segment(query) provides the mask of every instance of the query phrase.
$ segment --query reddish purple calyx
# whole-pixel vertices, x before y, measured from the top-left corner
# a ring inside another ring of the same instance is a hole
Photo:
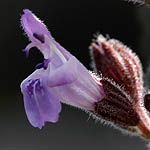
[[[146,94],[143,101],[143,93],[144,89],[143,84],[143,73],[140,61],[138,57],[127,47],[120,42],[116,40],[112,39],[106,39],[100,35],[97,40],[97,43],[92,43],[91,48],[91,52],[93,53],[93,57],[95,64],[95,69],[98,74],[102,74],[102,78],[100,81],[103,86],[105,95],[103,99],[95,103],[95,114],[101,118],[108,121],[112,122],[116,125],[124,129],[126,129],[132,132],[135,132],[145,138],[150,140],[150,115],[146,112],[150,112],[150,94]],[[144,102],[144,106],[140,105]]]
[[[137,101],[137,100],[141,94],[143,88],[142,79],[142,70],[140,65],[140,61],[136,55],[132,54],[131,50],[129,49],[119,42],[115,40],[109,40],[102,38],[104,37],[99,37],[99,40],[98,45],[95,43],[92,44],[91,47],[93,53],[93,57],[95,62],[95,66],[97,71],[97,73],[102,73],[103,77],[106,77],[110,79],[113,79],[117,84],[122,85],[124,86],[124,90],[135,100],[133,101]]]
[[[102,79],[101,82],[104,88],[104,91],[106,95],[102,100],[96,103],[95,104],[95,113],[105,120],[112,121],[116,124],[122,127],[134,126],[138,125],[140,119],[137,113],[134,109],[133,105],[130,99],[126,93],[121,90],[118,86],[111,82],[107,79]]]

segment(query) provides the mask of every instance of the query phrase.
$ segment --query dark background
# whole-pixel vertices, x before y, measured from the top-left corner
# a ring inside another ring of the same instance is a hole
[[[131,3],[124,2],[123,0],[94,0],[88,1],[82,0],[41,0],[37,1],[31,0],[1,0],[0,5],[0,68],[0,118],[0,150],[145,150],[145,142],[139,138],[121,134],[121,132],[112,128],[103,125],[91,118],[83,112],[77,109],[63,105],[63,110],[61,113],[59,122],[55,124],[47,123],[45,127],[41,130],[32,127],[27,120],[23,104],[23,99],[20,90],[20,85],[21,81],[34,71],[34,66],[42,60],[41,54],[34,47],[32,50],[28,59],[24,56],[26,55],[20,51],[28,44],[28,39],[23,34],[20,24],[20,16],[24,8],[27,8],[31,10],[46,23],[47,26],[56,40],[75,56],[90,70],[90,65],[89,46],[95,34],[99,32],[104,35],[109,34],[110,37],[118,39],[130,47],[139,55],[145,71],[148,64],[150,56],[150,8],[143,6],[134,5]]]

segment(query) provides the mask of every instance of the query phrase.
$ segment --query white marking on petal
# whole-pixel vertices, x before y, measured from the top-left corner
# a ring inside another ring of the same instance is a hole
[[[57,54],[63,63],[67,62],[66,58],[63,56],[63,55],[54,44],[47,35],[44,35],[45,38],[49,44],[50,49]]]

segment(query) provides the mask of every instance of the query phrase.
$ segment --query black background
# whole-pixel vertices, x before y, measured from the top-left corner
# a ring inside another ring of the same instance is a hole
[[[100,33],[104,35],[108,34],[110,37],[118,39],[130,47],[139,55],[143,65],[144,71],[149,62],[150,54],[150,8],[143,6],[134,5],[120,0],[86,0],[88,1],[82,0],[41,0],[37,1],[31,0],[1,0],[0,5],[0,76],[0,150],[145,150],[145,142],[137,137],[133,137],[121,134],[121,132],[109,127],[105,126],[91,118],[86,114],[78,109],[63,105],[63,110],[61,113],[59,122],[55,124],[47,123],[45,127],[41,130],[32,127],[29,123],[24,112],[23,99],[20,90],[20,85],[21,81],[34,71],[34,66],[42,60],[42,55],[34,47],[32,50],[28,59],[26,59],[25,55],[21,50],[28,44],[28,40],[24,35],[20,23],[20,18],[23,9],[27,8],[31,10],[39,17],[43,20],[57,41],[80,60],[89,70],[90,66],[89,46],[96,33]]]

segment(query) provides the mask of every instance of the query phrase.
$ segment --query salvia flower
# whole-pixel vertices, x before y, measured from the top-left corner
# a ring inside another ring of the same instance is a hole
[[[77,107],[91,113],[98,118],[111,124],[116,127],[130,132],[145,138],[150,138],[150,93],[145,93],[145,89],[143,85],[143,73],[141,64],[139,58],[127,47],[120,42],[114,39],[107,39],[100,35],[97,38],[91,45],[90,48],[93,60],[94,69],[97,75],[91,73],[73,56],[55,41],[46,27],[30,10],[24,10],[24,13],[21,18],[21,23],[31,42],[25,49],[27,56],[31,47],[37,47],[44,56],[43,62],[37,65],[35,71],[21,83],[21,90],[23,94],[25,110],[29,121],[35,127],[42,128],[45,124],[45,122],[57,122],[61,111],[61,103],[63,103]]]
[[[55,41],[46,27],[32,12],[28,10],[24,10],[24,13],[21,18],[21,23],[25,32],[28,36],[31,42],[25,49],[28,56],[29,50],[33,47],[37,47],[43,55],[44,57],[43,63],[37,65],[35,71],[21,83],[21,90],[23,94],[24,98],[24,103],[25,109],[28,119],[33,126],[36,127],[42,128],[46,122],[58,122],[59,113],[61,112],[61,102],[70,105],[89,111],[94,111],[95,107],[95,102],[97,102],[103,98],[104,94],[102,86],[99,82],[95,80],[93,75],[73,56]]]

